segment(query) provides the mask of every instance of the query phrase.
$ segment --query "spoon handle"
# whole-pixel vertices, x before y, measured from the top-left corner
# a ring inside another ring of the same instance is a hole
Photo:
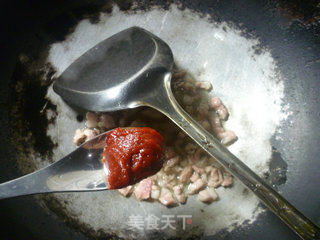
[[[83,144],[70,154],[46,167],[34,172],[16,179],[0,184],[0,199],[8,198],[25,195],[54,192],[71,192],[90,191],[105,190],[109,188],[103,179],[103,173],[102,169],[104,165],[100,160],[103,149],[106,132],[94,138],[88,141]]]
[[[67,168],[66,165],[70,165],[69,162],[70,162],[68,156],[48,166],[36,171],[18,178],[0,184],[0,199],[15,197],[19,196],[37,194],[42,193],[57,192],[72,191],[73,189],[68,185],[69,181],[64,179],[60,179],[59,175],[66,171]]]
[[[0,184],[0,199],[10,198],[13,197],[32,194],[49,192],[49,190],[47,186],[46,185],[46,180],[48,176],[48,169],[44,168],[45,169],[42,169],[32,173],[13,180],[3,183]]]
[[[150,107],[152,107],[160,111],[172,120],[209,154],[220,162],[231,174],[237,178],[247,187],[271,210],[279,217],[295,232],[303,239],[320,239],[320,228],[300,212],[283,197],[266,183],[247,166],[215,138],[187,114],[180,106],[175,99],[171,90],[170,82],[171,74],[166,74],[165,78],[163,91],[159,91],[159,95],[148,103]]]

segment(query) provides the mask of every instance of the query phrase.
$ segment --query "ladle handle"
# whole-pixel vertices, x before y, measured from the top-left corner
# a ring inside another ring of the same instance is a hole
[[[189,116],[180,106],[175,99],[171,90],[170,82],[171,78],[171,74],[168,73],[165,77],[164,88],[160,90],[157,96],[148,101],[148,105],[160,111],[168,117],[180,127],[184,131],[199,145],[209,154],[220,162],[220,164],[228,170],[233,176],[237,178],[247,187],[254,192],[257,197],[284,222],[303,239],[310,240],[320,239],[320,230],[318,226],[300,212],[283,197],[266,183],[247,166],[207,131]]]

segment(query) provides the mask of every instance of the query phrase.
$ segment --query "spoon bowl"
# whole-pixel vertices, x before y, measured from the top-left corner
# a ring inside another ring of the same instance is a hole
[[[157,37],[146,31],[137,27],[133,27],[118,33],[96,45],[81,56],[67,68],[55,82],[53,86],[54,91],[60,95],[64,100],[72,104],[91,111],[112,111],[137,107],[145,104],[147,100],[154,97],[158,93],[157,89],[163,84],[163,74],[171,71],[173,64],[173,56],[171,50],[167,44]]]

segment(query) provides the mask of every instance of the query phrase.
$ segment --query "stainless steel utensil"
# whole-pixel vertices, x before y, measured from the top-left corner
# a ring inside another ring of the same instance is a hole
[[[44,168],[32,173],[16,179],[0,184],[0,199],[8,198],[17,196],[42,193],[56,192],[89,191],[104,190],[108,189],[103,176],[103,167],[104,165],[101,160],[103,149],[105,145],[105,139],[107,132],[105,132],[79,146],[76,150],[60,160]]]
[[[170,87],[171,71],[173,64],[173,58],[172,53],[168,45],[156,36],[142,29],[135,27],[123,31],[103,41],[85,53],[69,66],[54,84],[54,90],[64,99],[71,104],[93,111],[112,111],[143,106],[148,106],[158,110],[167,116],[183,130],[208,153],[217,160],[246,186],[255,193],[255,195],[303,239],[320,239],[320,228],[300,212],[265,182],[216,139],[189,116],[179,105],[175,99]]]

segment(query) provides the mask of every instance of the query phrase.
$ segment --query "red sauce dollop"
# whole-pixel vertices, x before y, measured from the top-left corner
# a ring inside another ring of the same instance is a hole
[[[109,189],[115,189],[122,188],[135,183],[158,172],[162,166],[163,162],[163,155],[164,139],[156,130],[146,127],[135,127],[133,128],[117,128],[109,132],[106,137],[106,146],[103,153],[103,161],[107,170],[107,181],[109,185]]]

